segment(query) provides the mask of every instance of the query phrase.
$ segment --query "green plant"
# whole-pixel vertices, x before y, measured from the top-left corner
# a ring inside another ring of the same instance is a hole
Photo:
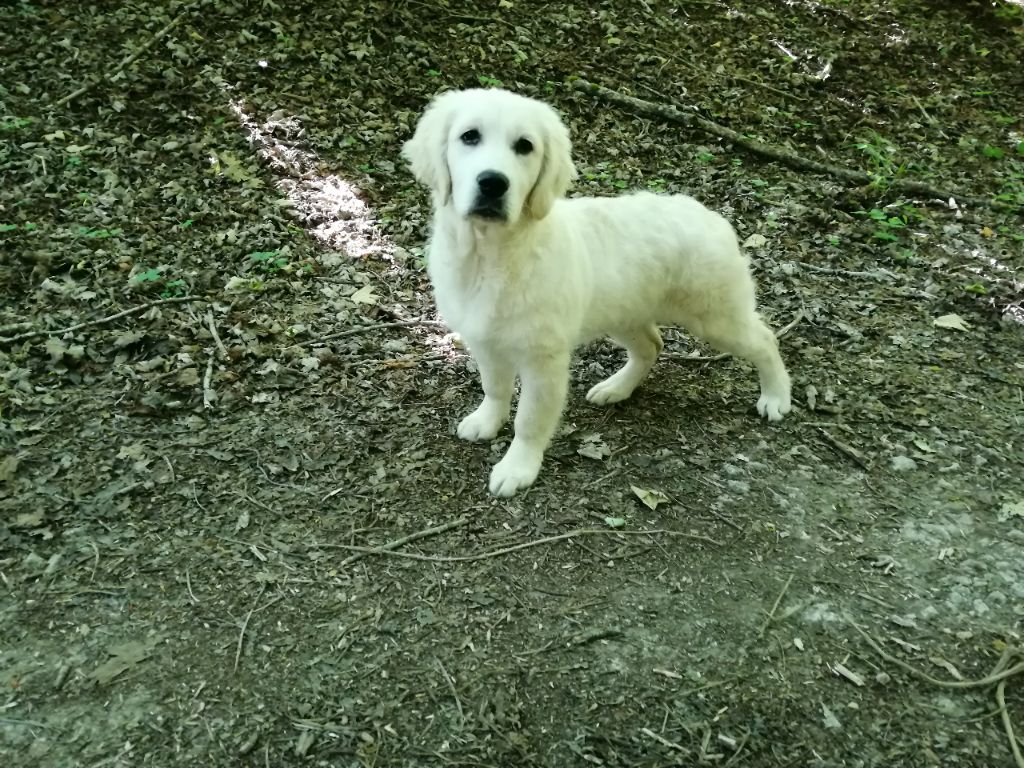
[[[699,152],[696,156],[697,162],[704,164],[709,163],[714,161],[716,157],[714,154],[707,152]]]
[[[0,132],[16,131],[29,125],[33,122],[33,118],[11,117],[5,117],[0,120]]]
[[[12,232],[20,230],[23,232],[30,232],[38,229],[38,225],[32,222],[28,222],[22,225],[12,224],[0,224],[0,233]]]
[[[478,75],[477,79],[481,86],[488,87],[495,87],[500,88],[504,86],[503,82],[501,80],[488,76],[482,75]]]
[[[161,298],[168,298],[186,295],[187,291],[186,290],[187,287],[185,281],[180,279],[176,279],[167,282],[160,294]]]
[[[963,286],[963,288],[966,292],[981,295],[986,295],[988,292],[986,287],[982,284],[978,282],[973,282]]]
[[[860,151],[867,157],[870,167],[869,173],[872,177],[872,183],[876,186],[885,186],[890,179],[902,175],[906,169],[905,163],[898,163],[892,159],[897,152],[897,148],[885,138],[873,130],[866,138],[851,145]]]
[[[897,232],[905,228],[913,214],[905,209],[902,216],[893,216],[881,209],[875,208],[868,211],[857,211],[856,215],[866,216],[873,222],[875,227],[871,237],[879,240],[896,243],[899,239]],[[908,207],[912,212],[912,207]]]
[[[250,253],[248,258],[256,265],[259,270],[268,275],[273,275],[285,268],[288,264],[288,259],[281,256],[277,250]]]
[[[443,74],[439,70],[433,69],[428,69],[426,73],[428,77],[436,78],[441,76]]]
[[[981,152],[987,157],[993,159],[1002,159],[1005,155],[1004,151],[1000,148],[989,145],[984,145]]]
[[[134,282],[139,283],[156,282],[162,279],[162,276],[159,270],[154,268],[151,268],[138,273],[131,278]]]

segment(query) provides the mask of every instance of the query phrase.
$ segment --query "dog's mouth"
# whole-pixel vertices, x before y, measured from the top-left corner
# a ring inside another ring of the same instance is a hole
[[[499,202],[480,200],[469,210],[469,216],[491,221],[507,221],[507,215],[503,205]]]

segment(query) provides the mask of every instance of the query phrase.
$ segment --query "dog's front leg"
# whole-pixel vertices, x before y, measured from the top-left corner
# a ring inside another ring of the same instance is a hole
[[[457,435],[462,439],[472,441],[492,440],[507,420],[509,415],[514,385],[515,371],[511,361],[503,354],[482,348],[472,352],[478,367],[484,394],[484,398],[478,407],[461,421],[457,428]]]
[[[506,454],[492,470],[489,486],[491,493],[500,497],[508,497],[533,483],[539,472],[545,451],[556,429],[565,403],[569,373],[569,352],[533,353],[520,368],[521,389],[520,400],[515,419],[515,436]]]

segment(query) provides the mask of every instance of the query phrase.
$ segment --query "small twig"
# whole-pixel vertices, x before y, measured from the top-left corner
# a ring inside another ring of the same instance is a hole
[[[817,427],[816,430],[825,442],[843,455],[849,458],[862,469],[869,472],[869,466],[863,455],[857,450],[842,441],[841,441],[822,428]]]
[[[796,169],[827,175],[861,186],[871,185],[875,180],[867,173],[833,164],[815,161],[805,154],[796,154],[782,147],[747,138],[738,132],[702,117],[693,112],[677,108],[669,104],[651,102],[613,90],[581,78],[570,81],[570,86],[579,91],[597,96],[605,101],[636,113],[696,128],[704,132],[727,140],[748,151],[782,163]],[[886,188],[898,192],[922,195],[945,201],[953,198],[962,203],[999,210],[1018,210],[998,201],[964,195],[948,190],[937,188],[925,182],[896,178],[886,179]]]
[[[520,550],[586,535],[664,535],[684,537],[720,546],[721,542],[706,536],[662,529],[634,531],[591,529],[579,529],[565,533],[530,541],[507,547],[467,556],[436,556],[394,551],[388,549],[340,544],[326,544],[320,546],[369,554],[385,555],[429,562],[465,562],[481,560],[504,555]]]
[[[59,336],[85,328],[105,324],[127,316],[146,311],[154,307],[168,304],[201,301],[205,298],[198,296],[189,296],[185,297],[175,297],[157,300],[122,311],[112,315],[59,329],[33,331],[10,337],[0,337],[0,344],[6,344],[18,342],[23,340],[40,336]]]
[[[922,103],[917,97],[912,95],[912,99],[923,115],[928,123],[935,127],[939,135],[943,138],[948,140],[949,136],[943,131],[938,123],[925,109]]]
[[[1017,768],[1024,768],[1024,758],[1019,747],[1010,716],[1005,701],[1005,680],[1001,680],[997,686],[996,691],[996,699],[999,706],[999,710],[1003,725],[1008,738]]]
[[[448,672],[439,658],[435,657],[435,660],[450,690],[456,705],[463,728],[466,722],[465,714],[452,677]]]
[[[384,552],[399,548],[411,542],[437,535],[446,531],[465,525],[472,520],[469,516],[464,515],[446,523],[419,531],[404,537],[392,541],[377,548],[367,548],[374,552]],[[344,567],[350,565],[366,556],[367,551],[357,551],[357,553],[345,558],[340,565]]]
[[[697,356],[676,354],[668,353],[665,357],[681,362],[715,362],[727,359],[733,356],[731,353],[721,353],[717,355],[709,356]],[[786,335],[796,327],[802,320],[804,316],[802,311],[798,311],[791,322],[786,325],[775,332],[776,339],[780,339]]]
[[[854,277],[860,277],[877,280],[883,282],[891,282],[897,279],[896,275],[890,271],[880,268],[873,271],[858,271],[835,268],[823,267],[800,261],[793,261],[794,264],[813,272],[831,275],[840,275]]]
[[[341,332],[294,343],[286,346],[285,349],[324,343],[324,342],[372,331],[392,328],[416,326],[444,326],[441,321],[422,319],[398,321],[361,326]]]
[[[773,619],[780,604],[784,596],[788,590],[793,580],[794,576],[792,573],[787,580],[767,615],[764,621],[758,629],[758,637],[762,637],[766,629]]]
[[[214,319],[212,310],[207,310],[206,317],[208,327],[213,338],[222,360],[226,360],[229,358],[228,353],[224,345],[219,336]]]
[[[213,407],[213,402],[216,398],[216,394],[212,389],[212,380],[214,357],[212,351],[209,356],[203,381],[203,401],[204,409],[209,409]]]
[[[248,624],[253,614],[257,611],[257,605],[260,599],[266,590],[267,582],[263,580],[260,590],[255,599],[241,626],[235,654],[233,671],[237,672],[242,650],[244,639]],[[258,609],[261,611],[266,609],[282,599],[284,594],[275,597]]]
[[[191,5],[177,15],[144,44],[120,63],[112,73],[107,73],[102,77],[81,87],[75,91],[58,100],[53,107],[60,107],[85,93],[104,79],[111,81],[126,68],[132,64],[181,21],[184,16],[191,10]]]
[[[185,574],[187,590],[190,598],[193,603],[197,604],[200,602],[195,596],[193,592],[190,578],[190,574],[188,570],[186,570]]]
[[[680,744],[668,740],[654,732],[650,728],[644,727],[640,729],[643,734],[656,741],[660,744],[668,748],[673,749],[688,754],[688,750]]]

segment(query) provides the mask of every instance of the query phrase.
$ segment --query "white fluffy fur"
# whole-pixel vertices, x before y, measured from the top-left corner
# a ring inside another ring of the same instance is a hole
[[[546,104],[498,89],[448,92],[434,99],[403,150],[417,179],[433,191],[434,217],[427,264],[441,315],[468,345],[478,365],[485,394],[482,403],[457,426],[459,438],[490,441],[509,418],[515,378],[522,382],[512,445],[491,472],[490,492],[507,497],[534,482],[565,404],[571,352],[578,345],[606,335],[627,349],[627,362],[620,371],[589,389],[588,400],[601,405],[626,400],[649,372],[663,346],[656,323],[679,325],[718,348],[754,363],[762,385],[757,411],[774,422],[790,411],[790,383],[773,334],[756,313],[753,280],[730,223],[691,198],[640,193],[616,198],[563,198],[574,173],[567,128]],[[477,195],[477,175],[483,171],[498,171],[509,178],[505,220],[484,219],[470,213]],[[512,149],[524,137],[536,148],[526,155]],[[481,140],[471,147],[459,139],[472,128]]]

